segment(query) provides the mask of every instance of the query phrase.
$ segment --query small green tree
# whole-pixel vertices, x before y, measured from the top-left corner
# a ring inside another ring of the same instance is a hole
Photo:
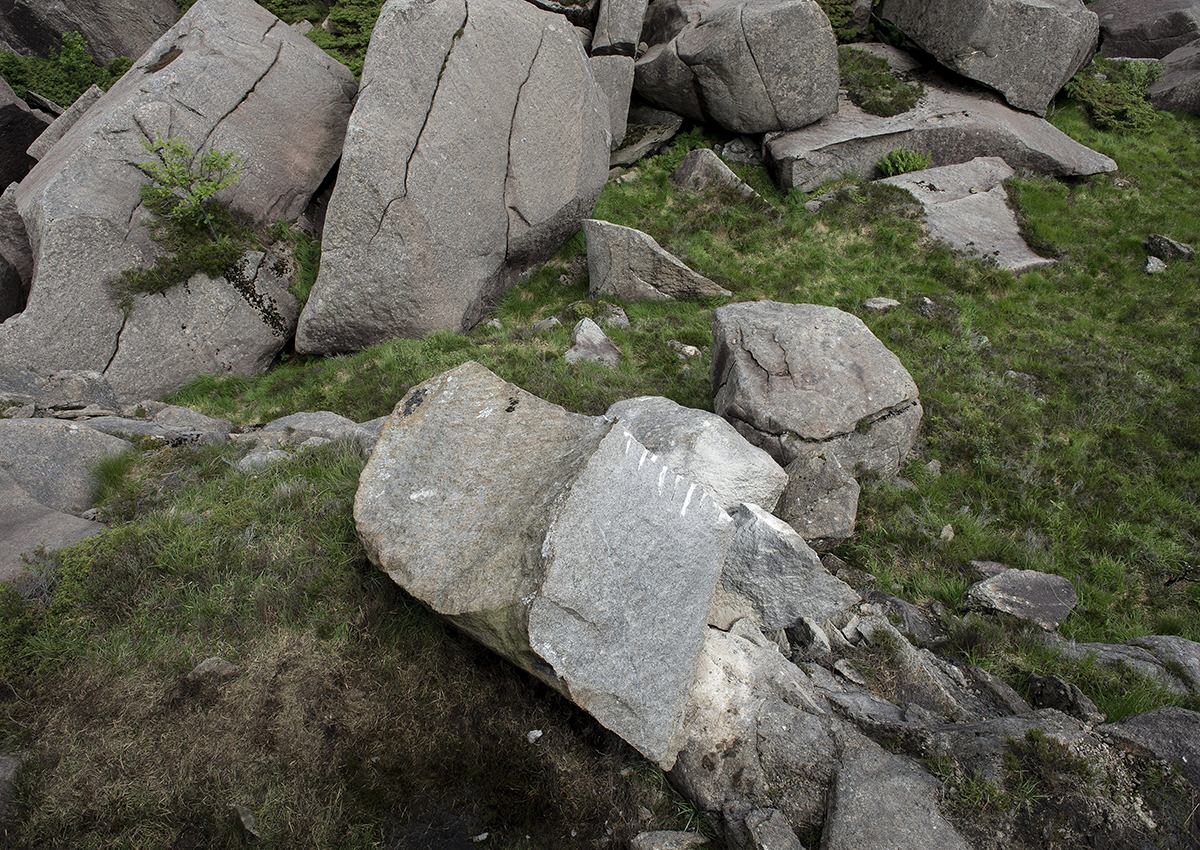
[[[237,152],[224,152],[212,147],[198,158],[188,144],[181,139],[164,139],[156,135],[155,139],[142,142],[147,151],[155,155],[157,160],[136,164],[154,182],[141,190],[142,199],[153,212],[176,223],[182,230],[193,229],[203,223],[214,240],[218,239],[212,215],[216,203],[215,194],[240,180],[244,161]]]

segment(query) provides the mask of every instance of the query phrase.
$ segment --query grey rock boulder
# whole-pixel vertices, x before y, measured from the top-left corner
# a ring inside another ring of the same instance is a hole
[[[610,157],[610,166],[631,166],[641,159],[659,151],[677,134],[683,123],[683,117],[673,112],[657,109],[641,104],[635,104],[630,107],[623,146],[613,151]]]
[[[1200,37],[1200,3],[1195,0],[1096,0],[1087,8],[1098,16],[1100,31],[1100,53],[1110,57],[1143,58],[1161,58]]]
[[[582,361],[597,363],[611,369],[618,366],[622,358],[620,350],[607,336],[600,327],[591,318],[584,318],[577,323],[572,332],[574,344],[564,355],[564,360],[570,364]]]
[[[1176,767],[1193,786],[1200,790],[1200,713],[1177,707],[1165,707],[1126,717],[1118,722],[1100,727],[1098,731],[1124,742],[1131,743]]]
[[[0,470],[6,471],[17,484],[39,503],[59,511],[79,513],[90,507],[92,494],[91,467],[98,461],[121,453],[131,447],[127,442],[71,422],[47,419],[0,420]]]
[[[466,633],[571,698],[650,759],[669,769],[684,741],[683,713],[705,636],[708,609],[733,529],[732,521],[701,488],[658,463],[618,422],[570,413],[508,384],[477,364],[471,362],[417,386],[396,406],[362,475],[353,513],[368,556],[403,588]]]
[[[347,418],[330,411],[317,411],[292,414],[269,422],[257,434],[258,444],[273,447],[298,447],[306,441],[315,437],[333,441],[340,440],[353,444],[364,459],[369,456],[378,438],[377,434]]]
[[[1195,115],[1200,115],[1200,38],[1167,55],[1162,61],[1163,71],[1162,77],[1150,86],[1146,97],[1157,110],[1186,112]]]
[[[750,134],[799,128],[837,110],[838,69],[835,40],[827,18],[815,0],[720,0],[689,9],[691,18],[668,43],[655,45],[638,60],[634,87],[647,101],[696,120],[711,120],[731,131]]]
[[[712,192],[728,194],[742,201],[757,201],[766,205],[764,199],[729,168],[712,149],[702,148],[688,153],[680,164],[671,175],[672,183],[682,189],[693,192]]]
[[[778,506],[778,515],[791,525],[812,548],[819,552],[828,552],[836,548],[854,533],[860,486],[839,460],[837,455],[815,448],[802,453],[791,461],[786,468],[787,483]]]
[[[43,158],[50,149],[79,119],[87,109],[100,100],[104,93],[99,87],[93,84],[82,94],[38,136],[28,148],[27,153],[34,161]]]
[[[593,57],[605,55],[621,55],[634,58],[639,42],[648,0],[601,0],[590,52]]]
[[[25,225],[16,206],[16,194],[17,184],[10,184],[0,195],[0,322],[24,309],[32,278],[33,264],[33,255]]]
[[[728,297],[731,293],[688,267],[664,249],[650,236],[635,229],[595,219],[584,219],[583,226],[587,247],[590,296],[611,295],[625,302],[694,299],[706,297]]]
[[[27,104],[17,97],[6,81],[0,78],[0,138],[4,143],[0,150],[0,190],[24,178],[34,164],[34,160],[25,151],[46,129],[49,123],[43,113],[31,111]]]
[[[104,372],[122,400],[131,400],[174,387],[144,370],[158,358],[174,361],[184,320],[194,334],[209,336],[206,326],[219,327],[227,318],[219,312],[195,313],[201,303],[220,311],[236,299],[252,302],[255,296],[230,289],[220,299],[192,298],[181,288],[170,296],[176,303],[156,309],[158,296],[136,296],[127,320],[108,283],[124,270],[151,263],[161,250],[148,236],[139,191],[149,180],[134,164],[148,160],[144,142],[156,136],[179,138],[198,151],[212,147],[242,154],[248,163],[240,180],[219,196],[258,222],[295,221],[337,159],[356,87],[351,72],[251,0],[199,0],[44,156],[17,189],[16,201],[30,238],[36,269],[26,310],[0,325],[0,360],[25,364],[44,374],[66,367]]]
[[[911,447],[922,413],[916,386],[900,362],[858,318],[835,308],[803,304],[783,304],[763,301],[726,305],[714,311],[712,375],[714,410],[732,423],[743,435],[785,465],[818,443],[826,456],[832,455],[850,472],[862,465],[886,477],[894,476]]]
[[[1124,668],[1158,681],[1164,688],[1176,694],[1200,693],[1200,645],[1175,636],[1148,636],[1132,639],[1121,644],[1088,643],[1063,640],[1054,635],[1047,635],[1047,641],[1054,650],[1068,658],[1085,660],[1118,670]]]
[[[880,181],[909,191],[925,209],[925,224],[930,236],[965,254],[994,260],[1000,267],[1018,273],[1051,265],[1054,261],[1036,255],[1020,235],[1018,223],[1002,183],[1016,172],[998,157],[979,157],[969,162],[902,174]]]
[[[618,419],[643,446],[657,455],[660,461],[675,472],[704,486],[721,507],[732,515],[744,501],[773,510],[787,482],[786,473],[767,453],[749,443],[725,420],[713,413],[684,407],[664,397],[639,397],[618,402],[609,408],[605,415]]]
[[[13,0],[0,16],[0,48],[22,55],[48,56],[51,51],[60,49],[62,34],[78,31],[84,38],[91,54],[102,66],[121,56],[137,58],[179,18],[180,8],[173,0],[92,0],[82,3],[65,0]]]
[[[27,565],[39,550],[50,552],[78,543],[105,530],[105,526],[43,505],[30,496],[5,469],[0,468],[0,503],[6,507],[0,513],[0,582],[20,582],[27,573]]]
[[[966,4],[955,0],[882,0],[875,13],[895,26],[948,69],[998,90],[1014,108],[1042,115],[1056,93],[1092,57],[1099,37],[1098,17],[1078,0],[982,0]]]
[[[1160,234],[1151,234],[1146,241],[1147,248],[1151,255],[1165,261],[1178,259],[1191,262],[1195,255],[1195,249],[1190,245]]]
[[[971,586],[965,600],[968,606],[980,610],[998,611],[1036,624],[1047,630],[1054,630],[1063,622],[1078,603],[1078,597],[1070,581],[1060,576],[1031,570],[1008,569]]]
[[[605,96],[609,118],[609,129],[611,137],[610,147],[615,150],[621,147],[626,134],[630,102],[633,88],[634,72],[634,61],[632,57],[620,55],[599,55],[588,58],[589,68],[598,86]]]
[[[765,145],[767,164],[776,182],[784,188],[811,192],[828,181],[849,172],[865,179],[876,175],[876,163],[893,150],[904,149],[928,152],[933,167],[965,162],[981,156],[1000,157],[1011,166],[1053,176],[1080,176],[1117,170],[1115,161],[1075,141],[1042,118],[1010,108],[989,92],[974,91],[933,78],[925,82],[925,93],[913,109],[889,118],[869,115],[842,95],[837,113],[800,130],[769,139]]]
[[[296,349],[313,354],[357,350],[386,339],[474,327],[494,301],[533,265],[553,253],[590,213],[607,177],[610,140],[605,98],[593,79],[576,32],[563,18],[517,0],[440,0],[389,0],[383,8],[364,62],[363,90],[355,107],[325,225],[320,274],[300,319]]]

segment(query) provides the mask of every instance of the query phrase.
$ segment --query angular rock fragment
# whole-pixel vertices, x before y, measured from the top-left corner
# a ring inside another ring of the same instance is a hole
[[[414,388],[395,408],[363,473],[355,505],[355,521],[370,558],[406,590],[462,630],[567,695],[651,759],[669,769],[683,743],[683,711],[704,638],[708,608],[734,525],[703,489],[665,468],[619,424],[604,418],[571,414],[504,382],[478,364],[469,363]]]
[[[1063,577],[1031,570],[1008,569],[971,586],[966,597],[967,604],[976,609],[994,610],[1036,623],[1046,630],[1057,629],[1078,603],[1078,597],[1070,581]]]
[[[1078,0],[981,0],[971,3],[947,0],[881,0],[875,14],[894,25],[948,69],[998,90],[1014,108],[1043,115],[1051,99],[1079,69],[1088,63],[1096,47],[1099,33],[1098,17]]]
[[[583,225],[587,246],[590,296],[612,295],[626,302],[689,299],[708,297],[728,297],[731,293],[688,267],[660,246],[652,237],[638,230],[595,219],[585,219]]]
[[[26,572],[26,559],[32,558],[38,550],[53,551],[72,545],[104,531],[106,526],[46,506],[33,499],[4,469],[0,467],[0,503],[6,507],[0,513],[0,582],[19,582]]]
[[[1109,57],[1142,58],[1161,58],[1200,37],[1200,3],[1195,0],[1096,0],[1087,8],[1098,16],[1100,32],[1100,53]]]
[[[643,158],[659,151],[676,135],[683,123],[683,117],[675,113],[642,105],[635,105],[630,108],[625,132],[626,143],[621,147],[613,151],[610,157],[610,167],[631,166]]]
[[[1016,274],[1050,265],[1055,261],[1035,255],[1021,236],[1015,214],[1011,208],[1002,181],[1015,175],[1015,171],[998,157],[979,157],[970,162],[902,174],[879,181],[908,190],[925,208],[925,223],[930,236],[966,254],[994,260],[999,266]]]
[[[325,225],[320,274],[300,319],[296,349],[313,354],[357,350],[386,339],[474,327],[494,301],[532,266],[556,250],[590,213],[608,175],[609,116],[574,29],[564,19],[519,0],[388,0],[373,33],[362,76],[363,91],[355,107]]]
[[[1147,248],[1152,255],[1164,261],[1176,259],[1191,261],[1195,255],[1195,249],[1190,245],[1160,234],[1150,234],[1146,242]]]
[[[631,56],[611,55],[590,56],[588,64],[595,81],[605,96],[609,118],[609,126],[611,141],[610,147],[615,150],[621,147],[626,134],[630,100],[633,88],[634,72],[634,61]]]
[[[658,397],[640,397],[617,402],[609,408],[605,415],[618,419],[642,445],[657,455],[666,466],[681,475],[704,486],[722,508],[732,515],[745,502],[773,510],[787,482],[786,473],[767,453],[749,443],[725,420],[710,412],[682,407],[669,399]]]
[[[27,152],[32,159],[39,160],[45,156],[53,146],[79,119],[87,109],[100,100],[104,93],[99,87],[93,84],[66,110],[29,145]]]
[[[1157,110],[1185,112],[1200,116],[1200,38],[1173,51],[1162,60],[1163,76],[1150,86],[1147,95],[1149,101]]]
[[[858,318],[831,307],[764,302],[729,304],[714,311],[712,377],[715,411],[730,421],[743,435],[785,465],[818,444],[827,457],[833,455],[844,468],[854,471],[860,464],[886,477],[895,476],[914,439],[922,413],[916,386],[896,356],[886,349]]]
[[[729,193],[743,201],[753,200],[766,204],[763,198],[733,172],[720,158],[715,152],[707,148],[703,148],[688,153],[680,164],[672,174],[671,179],[676,186],[691,192],[712,191]]]
[[[634,57],[639,41],[648,0],[601,0],[591,47],[591,56],[614,55]]]
[[[836,548],[853,534],[857,513],[857,504],[861,487],[854,478],[841,464],[836,454],[830,454],[815,449],[799,454],[786,468],[788,480],[778,507],[778,515],[791,525],[812,548],[819,552],[828,552]]]
[[[620,362],[622,358],[621,352],[596,323],[591,318],[584,318],[577,323],[573,330],[574,346],[564,354],[564,359],[569,363],[583,361],[599,363],[609,368],[615,368]]]

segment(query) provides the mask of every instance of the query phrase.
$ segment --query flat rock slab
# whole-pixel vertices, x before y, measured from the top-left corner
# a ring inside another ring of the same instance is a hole
[[[1165,707],[1126,717],[1119,722],[1099,727],[1098,731],[1141,747],[1157,758],[1168,762],[1175,766],[1191,784],[1200,790],[1200,713],[1177,707]]]
[[[896,27],[946,68],[998,90],[1014,108],[1043,115],[1055,93],[1091,58],[1099,38],[1099,19],[1078,0],[983,0],[966,4],[953,0],[882,0],[875,13]]]
[[[611,295],[627,302],[693,299],[708,297],[728,297],[731,293],[707,278],[693,271],[672,254],[664,249],[650,236],[636,229],[594,219],[585,219],[583,225],[587,246],[590,296]]]
[[[1175,50],[1162,60],[1163,76],[1149,88],[1147,96],[1152,105],[1158,110],[1186,112],[1195,115],[1200,115],[1200,38]]]
[[[60,511],[81,512],[91,506],[92,483],[90,476],[90,467],[100,460],[121,453],[131,446],[125,441],[93,430],[73,422],[45,419],[0,420],[0,470],[6,470],[13,480],[41,504]]]
[[[766,452],[748,442],[724,419],[711,412],[686,408],[664,397],[640,397],[617,402],[605,414],[617,419],[668,467],[679,474],[704,486],[722,508],[733,515],[742,503],[751,503],[773,511],[787,481],[787,474]]]
[[[998,611],[1035,623],[1048,630],[1054,630],[1063,622],[1078,603],[1078,597],[1071,583],[1063,577],[1031,570],[1008,569],[971,586],[967,593],[966,603],[973,608]]]
[[[50,552],[78,543],[105,530],[104,525],[47,507],[34,499],[4,470],[0,468],[0,501],[5,507],[0,513],[0,582],[19,582],[26,573],[28,559],[32,559],[39,550]]]
[[[421,337],[434,330],[460,331],[475,326],[500,295],[571,236],[590,214],[607,178],[610,144],[610,116],[573,27],[561,17],[519,0],[390,0],[383,7],[364,62],[361,93],[354,110],[323,233],[321,270],[300,320],[295,347],[306,354],[357,350],[392,337]]]
[[[1055,261],[1035,255],[1020,235],[1018,224],[1002,182],[1015,174],[1014,170],[998,157],[980,157],[966,163],[902,174],[879,181],[908,190],[924,206],[926,227],[930,236],[968,255],[992,259],[1002,268],[1018,273],[1051,265]]]
[[[702,488],[670,471],[619,424],[605,418],[574,415],[502,381],[478,364],[469,363],[416,387],[396,406],[363,473],[355,505],[355,520],[369,557],[407,591],[467,633],[568,696],[653,761],[669,769],[683,743],[683,712],[706,630],[707,613],[734,524]]]
[[[714,410],[732,423],[745,437],[785,466],[817,443],[826,454],[833,454],[844,468],[852,472],[861,464],[887,477],[896,475],[912,444],[921,415],[917,387],[897,357],[884,346],[857,317],[831,307],[761,301],[726,305],[714,311],[712,375]]]
[[[1109,57],[1144,58],[1163,58],[1173,51],[1200,38],[1200,3],[1196,0],[1096,0],[1087,8],[1098,16],[1100,29],[1100,53]]]
[[[766,145],[767,163],[775,181],[784,188],[812,192],[824,183],[848,173],[867,179],[876,176],[876,163],[896,149],[927,152],[934,167],[970,161],[978,156],[999,157],[1015,168],[1023,168],[1051,176],[1079,176],[1116,171],[1115,161],[1078,143],[1040,117],[1012,109],[989,92],[971,91],[934,78],[925,82],[925,93],[911,110],[889,118],[870,115],[841,95],[837,112],[805,128],[770,139]]]

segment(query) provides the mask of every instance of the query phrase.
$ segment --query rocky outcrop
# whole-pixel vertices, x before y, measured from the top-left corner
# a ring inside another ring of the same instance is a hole
[[[1200,3],[1195,0],[1098,0],[1089,5],[1089,10],[1098,16],[1100,31],[1100,53],[1110,57],[1143,58],[1162,58],[1200,37]]]
[[[912,110],[887,118],[867,114],[843,95],[837,113],[805,128],[769,139],[766,144],[766,160],[773,177],[781,187],[809,192],[830,180],[851,172],[863,178],[875,177],[876,163],[897,148],[927,152],[934,167],[966,162],[981,156],[1001,157],[1011,166],[1053,176],[1079,176],[1117,170],[1115,161],[1080,144],[1039,117],[1011,109],[990,93],[974,92],[939,80],[926,80],[925,93]]]
[[[396,336],[420,336],[437,329],[461,330],[477,323],[494,300],[535,263],[553,253],[590,213],[608,174],[609,118],[574,29],[560,18],[519,0],[437,0],[429,3],[389,0],[382,12],[363,66],[363,90],[354,111],[324,230],[321,271],[301,318],[296,339],[297,350],[314,353],[356,350]]]
[[[685,6],[690,18],[678,31],[665,30],[670,41],[653,45],[636,63],[635,90],[651,103],[697,120],[710,120],[730,130],[743,133],[758,133],[799,128],[837,110],[838,70],[835,39],[825,14],[814,0],[719,0],[696,6]]]
[[[1051,265],[1053,261],[1034,254],[1020,234],[1019,227],[1002,182],[1017,173],[999,157],[980,157],[966,163],[906,173],[880,181],[901,188],[911,193],[924,206],[926,227],[930,236],[964,253],[993,260],[999,267],[1018,273]]]
[[[1177,694],[1200,694],[1200,644],[1181,637],[1170,635],[1152,635],[1134,638],[1119,644],[1089,643],[1062,640],[1048,634],[1047,643],[1067,658],[1085,660],[1118,670],[1124,668],[1157,681],[1166,689]]]
[[[892,24],[948,69],[999,91],[1014,108],[1043,115],[1052,98],[1072,76],[1090,60],[1098,43],[1099,27],[1097,16],[1077,0],[981,0],[971,3],[947,0],[881,0],[875,14]]]
[[[142,143],[157,137],[181,139],[193,148],[241,152],[247,163],[240,181],[220,196],[261,223],[296,220],[336,160],[356,86],[349,71],[251,0],[200,0],[105,96],[95,103],[29,173],[16,192],[16,202],[30,237],[36,268],[26,309],[0,326],[0,359],[29,365],[43,375],[64,368],[104,371],[123,401],[163,392],[212,367],[211,359],[199,358],[191,371],[172,374],[173,386],[145,371],[158,360],[175,361],[182,333],[208,334],[225,323],[237,300],[263,315],[259,321],[278,349],[286,340],[286,330],[276,337],[266,304],[274,296],[279,313],[286,313],[283,300],[258,282],[239,291],[237,280],[214,284],[221,296],[198,296],[174,289],[163,306],[161,295],[136,295],[127,316],[108,284],[124,270],[153,262],[160,249],[148,238],[139,191],[149,180],[135,165],[150,158]],[[213,338],[213,347],[223,349],[226,343]],[[254,356],[257,369],[264,357]]]
[[[6,506],[0,513],[0,582],[19,582],[26,573],[27,565],[39,550],[52,551],[77,543],[103,531],[105,526],[44,505],[34,499],[4,469],[0,467],[0,503]]]
[[[1150,86],[1147,96],[1151,104],[1158,110],[1186,112],[1195,115],[1200,115],[1200,38],[1167,55],[1162,61],[1163,71],[1162,77]]]
[[[715,411],[730,421],[741,434],[785,465],[816,445],[850,471],[861,465],[887,477],[896,475],[914,440],[921,413],[917,389],[907,371],[858,318],[831,307],[747,301],[718,308],[713,315],[712,381]]]
[[[599,220],[587,219],[582,223],[587,245],[590,296],[610,295],[626,302],[689,299],[708,297],[728,297],[731,293],[688,267],[660,246],[652,237],[638,230]]]
[[[47,56],[60,48],[63,33],[78,32],[83,36],[92,55],[100,65],[105,65],[119,57],[137,58],[179,18],[180,8],[173,0],[90,0],[86,4],[61,0],[12,0],[0,15],[0,49],[23,55]]]
[[[669,769],[681,745],[683,709],[704,636],[708,608],[734,524],[702,488],[670,471],[619,424],[605,418],[580,416],[536,398],[471,362],[414,388],[396,407],[362,476],[354,517],[369,556],[408,592],[472,636],[567,695],[651,759]]]

